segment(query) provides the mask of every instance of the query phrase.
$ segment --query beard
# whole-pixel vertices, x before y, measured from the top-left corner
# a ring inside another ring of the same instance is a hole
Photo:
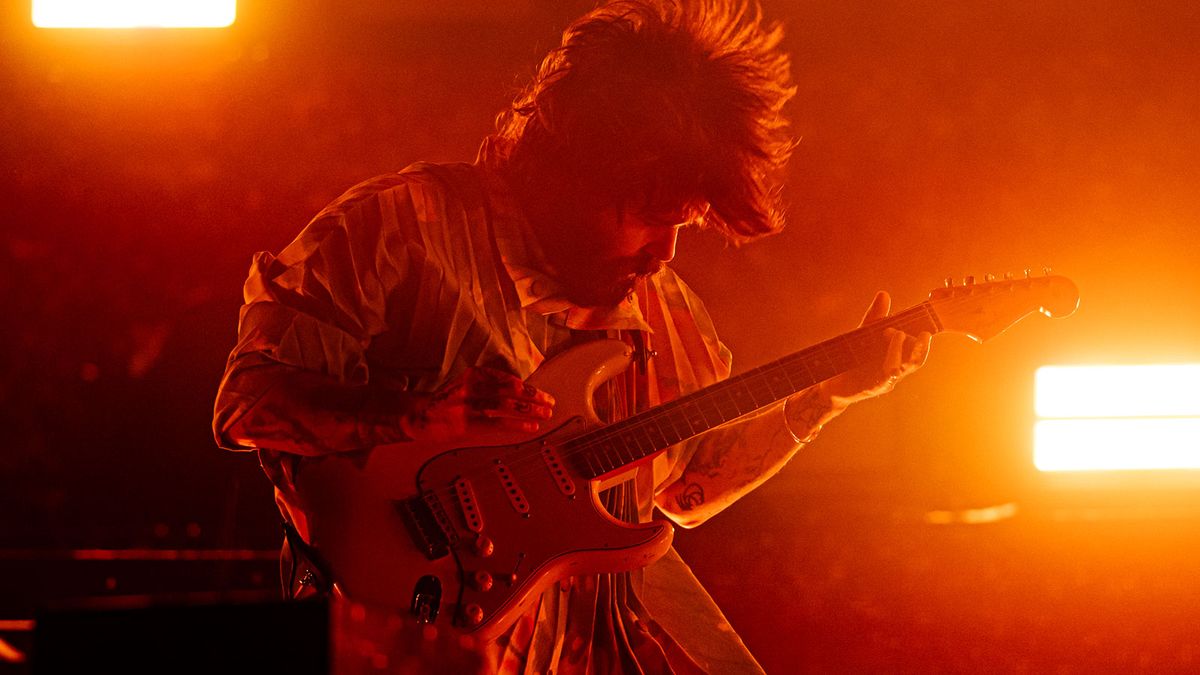
[[[547,272],[558,281],[567,299],[576,305],[588,307],[614,307],[624,300],[634,289],[638,281],[659,272],[664,266],[663,262],[645,253],[639,252],[632,255],[622,255],[608,238],[595,205],[580,207],[576,200],[542,190],[537,196],[522,200],[524,213],[546,256]]]
[[[596,261],[594,258],[586,263],[582,261],[560,280],[569,301],[581,306],[610,307],[618,305],[633,291],[639,281],[658,273],[664,266],[663,262],[646,256]]]

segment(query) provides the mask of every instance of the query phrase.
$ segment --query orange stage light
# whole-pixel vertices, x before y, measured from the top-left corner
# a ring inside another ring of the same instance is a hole
[[[1036,376],[1036,410],[1039,418],[1034,429],[1034,464],[1041,471],[1151,470],[1200,468],[1200,396],[1195,395],[1200,378],[1200,364],[1179,365],[1105,366],[1050,366],[1039,369]]]
[[[32,16],[34,25],[41,28],[144,28],[223,27],[231,25],[236,18],[236,0],[34,0]]]

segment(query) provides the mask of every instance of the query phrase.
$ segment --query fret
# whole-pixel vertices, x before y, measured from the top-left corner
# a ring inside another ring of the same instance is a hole
[[[818,373],[822,380],[828,379],[841,373],[842,369],[835,359],[832,350],[832,345],[829,343],[822,343],[818,345],[817,352],[820,360],[814,365],[820,366]]]
[[[606,448],[601,447],[594,454],[599,470],[596,475],[600,475],[607,473],[615,468],[611,458],[608,453]]]
[[[714,395],[720,398],[714,398],[714,402],[718,407],[722,414],[723,421],[737,417],[741,412],[737,402],[734,397],[734,388],[727,385],[719,385],[718,389],[714,390]]]
[[[616,453],[609,448],[604,449],[604,455],[609,465],[609,471],[614,470],[624,466],[627,462]]]
[[[617,455],[621,460],[622,464],[629,463],[635,460],[638,456],[634,449],[629,447],[626,436],[620,433],[615,433],[611,435],[610,447],[617,451]]]
[[[647,436],[645,426],[641,423],[629,425],[622,433],[629,439],[632,450],[631,455],[635,461],[642,458],[655,451],[656,447],[652,439]]]
[[[770,364],[757,379],[765,389],[769,396],[773,399],[778,399],[787,396],[792,392],[788,381],[781,365],[774,364]]]
[[[613,469],[618,469],[628,464],[629,462],[619,455],[621,454],[612,451],[606,450],[605,453]]]
[[[674,444],[667,437],[660,425],[660,420],[652,418],[647,422],[648,435],[652,435],[648,432],[653,432],[656,436],[651,436],[654,441],[656,451]]]
[[[881,339],[881,335],[877,334],[862,334],[847,336],[847,346],[852,354],[853,365],[858,365],[862,360],[860,355],[866,352],[868,352],[873,342]]]
[[[604,436],[600,447],[609,447],[616,451],[618,455],[623,456],[633,457],[633,451],[628,445],[624,434],[619,433],[609,433]]]
[[[813,355],[817,350],[809,350],[804,354],[802,359],[798,360],[796,364],[804,369],[804,373],[802,377],[797,373],[796,380],[812,383],[821,382],[824,378],[818,377],[813,367]]]
[[[765,377],[765,373],[756,373],[755,377],[746,383],[746,389],[756,409],[769,405],[783,396],[776,394],[770,383]]]
[[[849,340],[843,339],[831,341],[828,352],[832,361],[836,364],[838,372],[844,372],[851,369],[856,366],[859,362],[857,354]]]
[[[815,369],[815,373],[819,376],[819,381],[824,381],[840,373],[841,371],[831,357],[828,348],[823,344],[818,346],[819,355],[823,359],[823,363],[812,364],[820,369]]]
[[[682,422],[686,429],[689,437],[700,433],[703,429],[701,426],[694,424],[694,419],[690,414],[692,407],[689,403],[677,407],[674,411],[677,415],[677,419]]]
[[[684,419],[688,424],[694,435],[698,434],[710,428],[702,413],[696,401],[689,401],[683,408]]]
[[[705,396],[699,398],[696,402],[696,408],[704,420],[706,425],[706,429],[710,429],[717,426],[725,421],[715,403],[710,396]]]
[[[642,456],[646,444],[644,438],[638,435],[639,429],[637,425],[633,424],[627,424],[622,427],[619,434],[623,441],[630,450],[629,454],[633,458],[638,458]]]
[[[923,332],[937,333],[940,328],[932,313],[928,302],[924,302],[908,309],[894,317],[896,326],[905,332],[914,335]]]
[[[768,406],[780,398],[774,392],[765,378],[760,375],[747,387],[757,408]]]
[[[729,392],[730,398],[737,410],[738,416],[757,410],[761,406],[756,403],[750,390],[745,383],[739,383],[739,386],[732,387]]]
[[[803,353],[789,365],[788,374],[793,383],[801,382],[816,383],[828,378],[821,375],[825,371],[817,369],[816,357],[819,352],[819,348],[811,348]]]
[[[776,370],[775,377],[779,378],[781,384],[785,385],[787,393],[795,393],[804,387],[798,386],[797,382],[807,383],[811,380],[807,374],[807,368],[805,375],[801,376],[797,369],[797,365],[803,365],[803,362],[798,358],[793,357],[780,362]]]
[[[631,428],[630,432],[635,443],[638,453],[637,455],[639,459],[652,453],[657,449],[653,441],[648,435],[645,426],[638,425]]]
[[[662,421],[666,422],[669,426],[669,434],[664,432],[664,436],[668,442],[668,446],[673,445],[690,436],[690,434],[680,430],[677,424],[679,420],[673,413],[673,411],[666,411],[662,416]]]

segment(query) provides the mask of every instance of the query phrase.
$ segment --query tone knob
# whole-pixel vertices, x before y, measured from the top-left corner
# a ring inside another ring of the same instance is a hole
[[[474,544],[474,551],[479,557],[486,558],[492,556],[495,548],[493,540],[485,535],[481,534],[476,537]]]
[[[483,622],[484,616],[484,611],[480,604],[474,603],[470,603],[463,609],[463,617],[467,625],[474,627],[479,625]]]
[[[478,570],[473,573],[470,580],[471,585],[476,591],[485,592],[490,591],[494,584],[493,576],[488,572],[484,570]]]

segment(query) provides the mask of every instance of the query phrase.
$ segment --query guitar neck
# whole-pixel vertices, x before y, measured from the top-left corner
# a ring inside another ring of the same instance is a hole
[[[880,321],[817,344],[652,409],[582,435],[567,442],[564,447],[579,460],[579,470],[594,479],[643,460],[661,450],[774,404],[811,386],[854,368],[877,353],[885,329],[894,328],[910,334],[940,332],[941,325],[930,303],[926,301]]]

